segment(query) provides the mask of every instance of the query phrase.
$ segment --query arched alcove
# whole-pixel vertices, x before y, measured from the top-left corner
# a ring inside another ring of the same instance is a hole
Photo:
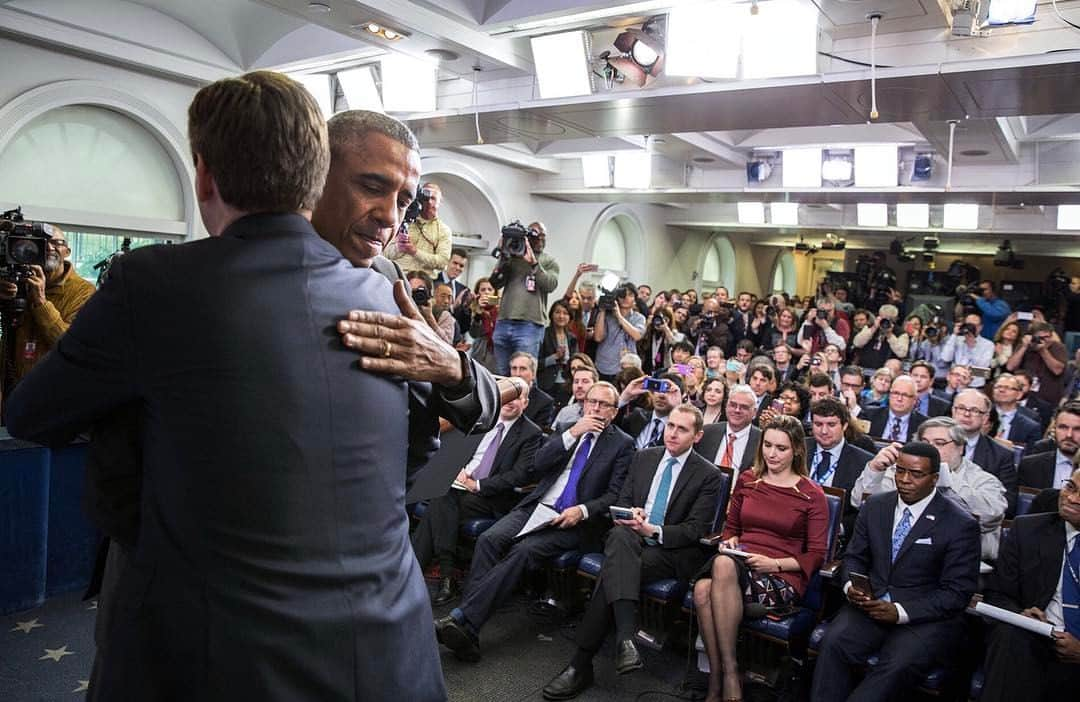
[[[723,286],[731,292],[735,291],[736,270],[735,251],[729,239],[724,234],[714,233],[708,240],[699,257],[698,268],[701,272],[700,281],[700,291],[711,291],[718,287]]]
[[[585,248],[585,260],[599,264],[601,271],[612,271],[634,282],[644,282],[646,270],[646,249],[647,243],[643,227],[635,212],[626,205],[616,204],[608,207],[601,211],[592,224]]]
[[[774,263],[770,284],[772,293],[785,292],[791,295],[796,294],[797,284],[797,277],[794,258],[790,251],[782,250],[777,256]]]

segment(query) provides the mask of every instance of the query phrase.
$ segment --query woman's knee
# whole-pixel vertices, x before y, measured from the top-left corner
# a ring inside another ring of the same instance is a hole
[[[712,581],[709,579],[701,579],[695,583],[693,591],[693,600],[696,608],[701,608],[708,607],[711,602],[711,596],[710,594]]]
[[[716,584],[727,584],[737,581],[737,570],[734,562],[729,556],[720,556],[714,559],[712,567],[712,579],[719,582]]]

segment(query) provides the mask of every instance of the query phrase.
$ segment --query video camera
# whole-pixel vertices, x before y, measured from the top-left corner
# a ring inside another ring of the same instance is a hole
[[[419,217],[422,210],[426,205],[434,196],[433,191],[428,189],[421,189],[416,196],[407,209],[402,221],[402,227],[406,228]]]
[[[31,275],[33,265],[44,268],[48,250],[48,242],[54,234],[54,227],[47,223],[26,221],[22,215],[20,207],[0,214],[0,280],[15,283],[18,289],[14,297],[7,304],[7,308],[14,312],[21,312],[26,309],[27,301],[25,282]]]
[[[979,310],[977,305],[975,292],[973,292],[973,288],[967,285],[962,284],[955,287],[954,295],[961,306],[963,315],[976,314]]]
[[[517,219],[501,228],[501,234],[502,238],[499,246],[493,250],[492,255],[497,258],[524,258],[527,249],[526,245],[527,237],[535,238],[539,236],[539,232],[531,228],[527,228]]]

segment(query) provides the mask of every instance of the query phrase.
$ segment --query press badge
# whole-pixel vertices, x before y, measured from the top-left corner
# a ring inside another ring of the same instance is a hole
[[[25,343],[24,348],[23,359],[28,361],[33,360],[36,356],[36,340],[29,340]]]
[[[530,274],[524,279],[525,289],[531,293],[536,291],[536,281],[535,276]]]

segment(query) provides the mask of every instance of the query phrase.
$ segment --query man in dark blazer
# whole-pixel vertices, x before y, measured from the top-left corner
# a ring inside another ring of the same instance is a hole
[[[543,429],[550,427],[555,417],[555,410],[553,398],[537,386],[535,381],[537,365],[537,360],[531,353],[519,351],[512,355],[510,362],[510,375],[524,380],[530,385],[529,401],[526,416],[535,424]]]
[[[809,477],[820,485],[842,488],[849,499],[854,484],[873,455],[866,451],[845,441],[844,437],[850,420],[846,405],[838,399],[830,397],[816,401],[811,407],[811,426],[812,436],[806,440]],[[850,500],[845,498],[844,513],[842,519],[845,541],[850,537],[858,510]]]
[[[984,594],[985,602],[1055,626],[1053,638],[1042,637],[1005,623],[993,623],[988,634],[984,687],[981,699],[987,702],[1011,702],[1015,700],[1070,700],[1076,698],[1076,681],[1080,679],[1080,516],[1080,473],[1079,469],[1071,475],[1060,493],[1057,513],[1034,514],[1018,517],[1003,544],[995,568]]]
[[[860,414],[860,418],[870,422],[869,436],[904,443],[914,437],[918,427],[928,417],[914,410],[917,397],[915,381],[910,376],[901,375],[894,379],[890,387],[888,403],[885,407],[866,409]]]
[[[213,83],[198,92],[189,111],[196,195],[210,238],[176,246],[141,248],[123,256],[55,348],[8,399],[8,430],[15,436],[54,444],[132,402],[142,408],[142,481],[138,539],[115,590],[116,610],[108,633],[110,651],[95,692],[100,699],[370,699],[387,695],[428,700],[446,699],[437,650],[423,642],[432,634],[425,585],[409,546],[404,509],[408,389],[404,380],[371,372],[447,355],[452,347],[426,343],[435,333],[413,318],[383,329],[382,343],[360,343],[361,363],[337,339],[336,323],[351,309],[399,315],[390,284],[377,272],[352,266],[305,218],[322,190],[330,154],[319,109],[303,87],[279,74],[258,72]],[[402,124],[388,120],[365,136],[365,169],[384,185],[377,212],[342,236],[389,237],[415,192],[419,176],[419,147]],[[384,656],[356,655],[378,649]]]
[[[999,479],[1005,488],[1008,502],[1007,519],[1011,519],[1015,513],[1018,490],[1017,473],[1013,452],[982,433],[985,420],[991,409],[990,399],[979,390],[970,389],[959,392],[952,407],[953,417],[964,431],[967,441],[964,455],[981,468]]]
[[[627,384],[620,396],[621,416],[617,420],[617,425],[635,441],[635,447],[640,449],[662,445],[665,425],[669,415],[673,408],[681,403],[685,386],[682,377],[676,373],[663,373],[655,378],[639,377]],[[652,411],[641,408],[630,409],[640,397],[648,392],[652,406]],[[645,390],[644,385],[647,379],[651,382],[667,383],[667,391]]]
[[[1019,380],[1011,373],[1003,373],[994,382],[992,391],[994,404],[997,412],[999,427],[997,436],[1014,443],[1020,443],[1026,447],[1034,444],[1042,438],[1042,430],[1039,422],[1032,411],[1018,405],[1022,393]]]
[[[618,409],[618,392],[609,382],[597,382],[587,395],[584,417],[564,433],[551,436],[536,453],[535,472],[540,481],[536,488],[512,511],[483,533],[476,545],[470,572],[459,607],[435,623],[438,640],[463,660],[474,662],[480,659],[479,630],[498,606],[509,598],[527,567],[537,567],[553,556],[578,547],[585,527],[604,523],[607,511],[619,495],[634,451],[632,439],[611,423]],[[540,520],[540,529],[518,536],[533,516],[539,518],[546,514],[555,516]]]
[[[721,476],[715,466],[693,451],[693,445],[701,436],[703,416],[692,404],[681,404],[672,411],[665,428],[664,448],[650,448],[636,452],[616,505],[633,509],[633,519],[614,518],[615,526],[607,533],[604,550],[605,559],[590,602],[576,635],[578,650],[567,667],[543,689],[544,699],[563,700],[576,697],[593,683],[592,661],[613,623],[616,637],[616,671],[623,675],[644,666],[633,639],[636,628],[636,610],[642,585],[663,578],[690,579],[708,558],[698,540],[710,531],[717,511]]]
[[[1080,446],[1080,402],[1072,401],[1062,406],[1056,415],[1053,424],[1054,443],[1050,450],[1032,455],[1028,452],[1020,463],[1018,485],[1036,488],[1059,488],[1072,473],[1073,461]]]
[[[950,657],[950,649],[961,642],[964,632],[963,613],[977,587],[980,548],[978,523],[962,507],[935,490],[940,464],[939,452],[930,444],[912,442],[901,448],[896,465],[897,491],[870,496],[861,509],[844,558],[843,580],[848,602],[829,625],[816,661],[811,698],[819,702],[902,700],[932,667]],[[854,685],[856,671],[876,652],[880,663],[868,669],[861,683]],[[871,592],[866,592],[852,583],[854,574],[868,575]]]
[[[1035,413],[1039,419],[1041,428],[1043,432],[1050,426],[1055,410],[1053,405],[1030,392],[1033,382],[1033,377],[1029,371],[1019,367],[1013,373],[1021,387],[1022,393],[1019,402],[1020,406]]]
[[[451,601],[455,594],[455,583],[452,577],[457,550],[459,529],[464,521],[477,518],[497,518],[507,514],[522,497],[514,490],[535,481],[533,470],[535,453],[542,439],[542,430],[522,415],[528,402],[527,395],[501,405],[500,419],[493,428],[481,437],[469,461],[461,470],[448,493],[430,501],[423,518],[412,536],[412,545],[421,568],[426,569],[434,559],[440,565],[440,586],[431,601],[435,606]]]
[[[706,426],[695,450],[714,465],[734,468],[736,476],[753,465],[761,438],[761,430],[751,423],[755,413],[755,396],[753,390],[747,385],[736,385],[731,388],[725,407],[727,421],[714,423]]]
[[[935,373],[933,365],[926,361],[919,360],[913,363],[909,372],[915,383],[918,396],[915,405],[915,410],[926,417],[947,416],[950,410],[950,402],[932,395],[932,385]]]

